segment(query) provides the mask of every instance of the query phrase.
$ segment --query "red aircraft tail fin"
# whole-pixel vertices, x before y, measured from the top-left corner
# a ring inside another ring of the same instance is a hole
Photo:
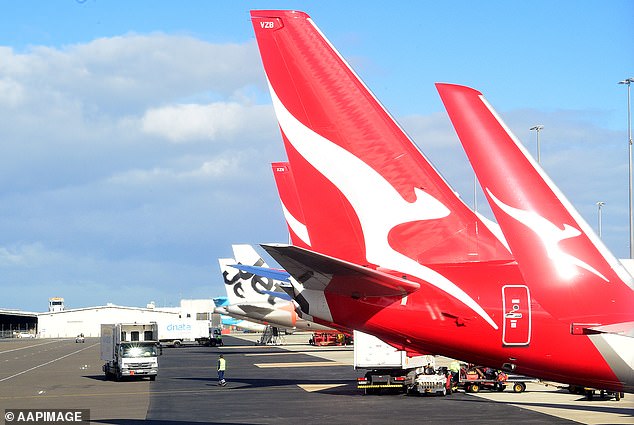
[[[605,324],[631,320],[634,311],[632,279],[619,261],[612,255],[579,214],[511,132],[484,98],[481,93],[468,87],[446,84],[437,84],[438,91],[486,196],[531,292],[552,315],[561,319],[576,319],[587,317]]]
[[[291,167],[288,162],[277,162],[272,164],[272,169],[282,208],[289,232],[289,234],[292,245],[304,248],[311,248],[310,237],[299,197],[295,183]]]
[[[507,249],[460,199],[417,148],[305,13],[293,11],[251,11],[251,17],[285,147],[310,238],[310,250],[358,264],[374,265],[400,271],[404,259],[427,264],[512,259]]]

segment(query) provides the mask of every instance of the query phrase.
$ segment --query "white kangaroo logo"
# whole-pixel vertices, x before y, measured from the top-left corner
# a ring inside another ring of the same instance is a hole
[[[406,201],[383,177],[361,160],[349,152],[303,125],[284,106],[269,83],[273,103],[280,126],[290,142],[301,155],[327,178],[343,193],[354,209],[360,221],[365,240],[367,261],[415,276],[433,285],[459,300],[478,314],[497,330],[498,326],[479,304],[454,283],[442,275],[422,265],[410,258],[392,249],[388,242],[388,234],[397,225],[408,222],[443,218],[450,214],[449,209],[436,199],[422,190],[414,187],[416,199],[413,203]]]
[[[561,277],[568,280],[577,274],[576,266],[582,268],[594,274],[607,282],[608,280],[601,273],[585,262],[565,252],[560,248],[559,243],[564,240],[579,236],[582,233],[577,229],[565,223],[562,229],[545,218],[532,211],[527,211],[512,207],[504,203],[494,196],[490,190],[486,188],[487,193],[500,209],[515,220],[523,224],[540,238],[544,246],[547,255],[552,261]]]

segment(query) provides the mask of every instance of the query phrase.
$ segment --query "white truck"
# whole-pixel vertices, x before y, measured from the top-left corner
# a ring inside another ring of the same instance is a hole
[[[101,324],[101,359],[106,362],[102,368],[107,379],[111,377],[118,381],[125,377],[142,377],[147,376],[151,381],[155,380],[158,373],[158,325],[154,322],[148,323],[135,323]]]
[[[159,322],[159,340],[161,345],[179,347],[184,344],[191,343],[197,343],[201,345],[211,345],[210,328],[211,322],[207,320],[181,319],[165,321]]]
[[[438,374],[435,370],[435,358],[430,355],[410,356],[404,351],[398,350],[374,336],[354,330],[354,368],[367,370],[364,376],[357,379],[357,387],[364,390],[365,394],[379,394],[385,390],[412,393],[430,393],[447,394],[448,382],[446,375],[442,373]]]

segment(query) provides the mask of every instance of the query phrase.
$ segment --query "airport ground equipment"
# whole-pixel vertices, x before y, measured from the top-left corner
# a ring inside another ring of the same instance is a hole
[[[309,345],[320,346],[336,346],[351,345],[353,341],[350,335],[345,334],[338,331],[324,331],[320,332],[314,332],[311,337],[309,341]]]
[[[436,369],[432,367],[433,368],[425,368],[422,373],[418,370],[412,371],[408,374],[408,378],[406,386],[407,393],[411,395],[416,394],[432,394],[445,396],[452,393],[451,376],[445,367]]]
[[[215,347],[216,346],[222,346],[224,345],[222,337],[222,329],[219,327],[210,327],[209,330],[209,334],[208,338],[204,339],[198,340],[199,344],[204,345]]]
[[[625,392],[616,392],[612,391],[598,390],[593,388],[576,386],[575,385],[563,386],[554,385],[560,388],[567,388],[570,393],[575,394],[584,395],[587,400],[592,400],[597,393],[601,399],[608,398],[613,398],[617,401],[619,401],[625,396]]]
[[[383,391],[388,390],[399,392],[404,392],[415,387],[423,389],[427,384],[425,380],[415,381],[419,376],[425,374],[425,368],[434,368],[435,362],[434,357],[429,355],[413,356],[408,356],[406,352],[398,350],[376,337],[354,330],[354,369],[366,369],[365,375],[357,379],[357,387],[364,390],[365,394],[379,394]],[[435,384],[429,384],[430,388],[435,388]]]
[[[270,325],[267,325],[260,339],[255,344],[262,345],[281,345],[285,344],[285,339],[281,333],[278,327]]]
[[[179,319],[174,320],[164,321],[158,321],[158,332],[159,340],[162,346],[166,346],[179,347],[185,344],[212,345],[212,331],[209,320]]]
[[[156,322],[149,323],[136,323],[128,324],[122,323],[101,325],[101,359],[106,362],[102,367],[107,379],[111,377],[119,381],[124,377],[148,377],[154,381],[158,373],[158,355],[157,351],[158,341],[158,326]]]
[[[520,393],[525,391],[526,387],[526,382],[537,382],[537,380],[528,377],[517,375],[508,375],[502,372],[479,366],[473,366],[461,369],[458,381],[454,383],[454,388],[460,388],[467,392],[477,393],[481,390],[489,390],[501,392],[510,387],[513,392]]]

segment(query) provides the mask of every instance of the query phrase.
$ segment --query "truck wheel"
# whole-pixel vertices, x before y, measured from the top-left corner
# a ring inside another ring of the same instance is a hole
[[[471,385],[470,386],[470,392],[477,393],[480,391],[480,385],[475,383]]]
[[[524,383],[520,382],[518,382],[513,385],[513,391],[517,393],[521,393],[521,392],[525,391],[526,387]]]
[[[615,395],[615,399],[616,401],[620,401],[621,397],[621,393],[620,392],[616,392]]]
[[[177,340],[173,342],[173,345],[176,349],[177,348],[181,346],[181,342]]]
[[[150,381],[155,381],[156,379],[156,375],[152,375],[148,378],[150,378]]]

